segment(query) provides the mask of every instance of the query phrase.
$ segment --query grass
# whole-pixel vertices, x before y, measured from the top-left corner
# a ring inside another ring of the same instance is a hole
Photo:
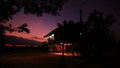
[[[70,57],[66,56],[64,60],[63,60],[61,56],[56,55],[52,54],[48,54],[47,52],[42,51],[38,49],[33,50],[35,49],[30,50],[32,49],[26,49],[28,50],[24,49],[19,49],[17,50],[10,50],[1,56],[0,57],[0,68],[110,68],[108,67],[118,68],[120,63],[118,62],[107,61],[100,63],[95,62],[97,61],[89,60],[90,61],[86,60],[80,59],[80,57]]]

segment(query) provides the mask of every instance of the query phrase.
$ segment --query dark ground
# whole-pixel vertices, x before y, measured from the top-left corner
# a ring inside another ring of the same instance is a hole
[[[101,62],[93,60],[94,59],[86,60],[80,59],[80,57],[66,57],[64,58],[66,59],[62,60],[61,56],[53,55],[54,54],[49,54],[46,52],[42,51],[38,49],[18,49],[14,50],[10,50],[6,52],[0,56],[0,68],[120,68],[120,63],[118,58],[120,57],[114,58],[116,57],[107,57],[103,59],[105,60]]]

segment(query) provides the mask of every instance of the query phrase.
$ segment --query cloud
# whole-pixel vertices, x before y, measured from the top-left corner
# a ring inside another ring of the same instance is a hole
[[[35,39],[43,40],[44,39],[36,36],[31,37]]]
[[[7,42],[5,43],[14,44],[20,44],[33,45],[41,45],[43,43],[33,40],[31,40],[19,37],[13,36],[6,36],[5,41]]]

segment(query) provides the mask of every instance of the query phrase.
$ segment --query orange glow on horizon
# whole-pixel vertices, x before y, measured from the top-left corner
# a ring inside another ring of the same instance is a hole
[[[5,44],[4,46],[10,47],[14,46],[11,44]]]
[[[29,26],[27,27],[30,31],[30,33],[28,34],[24,32],[22,33],[14,32],[12,33],[6,32],[6,35],[15,36],[25,38],[30,40],[34,40],[42,42],[46,41],[48,40],[44,38],[43,37],[49,32],[53,29],[55,29],[53,28],[57,25],[54,26],[50,24],[50,25],[49,27],[49,23],[55,21],[53,20],[54,21],[49,21],[49,19],[45,17],[39,17],[35,15],[29,14],[30,15],[25,15],[22,9],[20,12],[19,12],[15,15],[14,15],[12,20],[7,21],[6,25],[12,24],[14,28],[15,27],[18,27],[23,24],[25,23]],[[35,36],[41,38],[42,38],[44,39],[38,39],[32,38]]]
[[[32,38],[34,37],[30,34],[22,32],[24,33],[20,33],[16,32],[10,33],[11,32],[6,32],[7,37],[8,36],[12,36],[21,37],[25,39],[38,41],[39,42],[44,42],[48,40],[45,38],[38,39]],[[39,37],[39,35],[36,35],[36,37]]]

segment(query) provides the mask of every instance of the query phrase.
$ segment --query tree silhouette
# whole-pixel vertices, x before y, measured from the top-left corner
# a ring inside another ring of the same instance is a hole
[[[30,30],[26,27],[29,26],[25,23],[23,24],[22,25],[18,27],[18,32],[22,32],[25,31],[26,33],[30,33]]]
[[[113,16],[114,15],[106,15],[108,16],[103,15],[103,13],[99,11],[95,10],[94,9],[93,14],[92,12],[88,18],[88,22],[87,20],[86,25],[87,25],[89,30],[90,30],[88,33],[88,38],[87,38],[90,43],[91,47],[93,47],[94,52],[97,57],[100,57],[99,59],[100,59],[103,53],[106,49],[109,49],[112,45],[113,47],[114,41],[115,40],[112,35],[112,30],[111,32],[109,28],[115,21],[115,20]]]
[[[59,15],[59,12],[64,4],[67,0],[0,0],[0,45],[1,45],[0,49],[4,43],[2,42],[4,42],[5,30],[7,30],[11,32],[16,31],[21,32],[26,31],[24,32],[30,33],[29,29],[27,28],[27,24],[24,24],[18,27],[19,28],[14,28],[11,24],[7,26],[4,26],[4,23],[7,21],[11,20],[13,15],[14,15],[22,9],[23,9],[25,14],[34,14],[38,16],[42,16],[44,12],[45,13],[53,15]]]
[[[100,59],[105,51],[110,50],[113,46],[114,45],[116,44],[116,40],[113,35],[113,31],[112,31],[109,29],[112,24],[115,23],[115,19],[113,15],[112,14],[104,15],[102,12],[95,10],[94,9],[93,13],[90,14],[87,21],[85,22],[81,20],[81,21],[74,23],[76,22],[70,21],[63,21],[62,25],[61,23],[57,23],[58,28],[56,29],[55,36],[56,36],[55,39],[56,42],[59,43],[63,42],[64,43],[76,43],[77,46],[80,46],[79,50],[78,48],[77,47],[77,51],[78,49],[84,58],[85,58],[89,57],[91,54],[97,56],[95,57]]]
[[[74,43],[79,40],[75,37],[79,37],[78,36],[76,32],[76,30],[75,23],[72,21],[65,21],[67,20],[63,21],[63,23],[61,23],[63,24],[57,23],[58,29],[56,30],[59,30],[55,33],[55,37],[53,38],[55,38],[55,42],[59,43],[63,43],[61,44],[62,46],[62,56],[65,56],[63,55],[64,53],[64,45],[69,43]],[[72,46],[70,46],[70,49],[72,50],[73,56],[74,54],[74,47]],[[67,46],[66,46],[66,50],[67,52],[69,47]],[[73,34],[73,32],[74,32],[74,33]],[[72,45],[73,45],[74,44],[72,44]]]
[[[4,21],[12,19],[12,15],[16,14],[16,13],[22,9],[23,9],[25,14],[30,14],[28,13],[33,14],[34,14],[38,16],[42,16],[43,13],[47,13],[53,15],[59,15],[59,9],[60,11],[62,7],[67,0],[0,0],[0,22],[6,22]]]
[[[10,23],[9,25],[5,25],[4,23],[0,24],[0,51],[1,53],[3,49],[5,52],[4,47],[5,49],[4,43],[5,45],[6,32],[7,31],[11,32],[9,33],[16,32],[23,32],[30,33],[30,31],[27,27],[27,24],[25,23],[18,27],[13,27]]]
[[[59,30],[55,33],[57,33],[56,36],[58,33],[59,37],[58,39],[58,37],[54,40],[59,43],[61,42],[68,43],[74,42],[73,41],[74,37],[72,32],[70,31],[75,31],[75,26],[74,28],[75,23],[72,21],[70,21],[66,22],[68,21],[63,21],[62,25],[61,23],[57,23],[58,29]]]

